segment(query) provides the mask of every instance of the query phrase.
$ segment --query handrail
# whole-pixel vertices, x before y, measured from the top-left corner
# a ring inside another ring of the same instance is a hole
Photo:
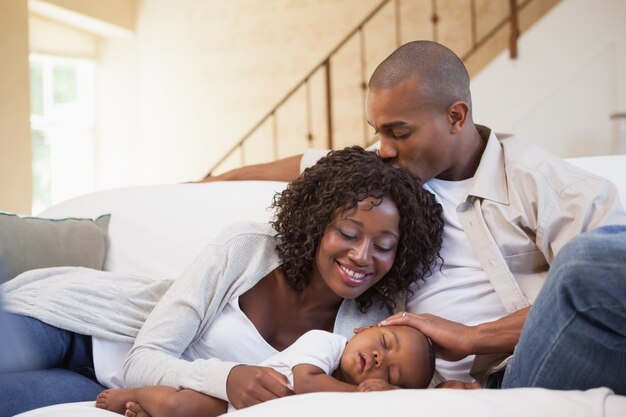
[[[205,178],[210,176],[218,168],[238,151],[240,151],[241,165],[245,165],[244,144],[268,120],[273,119],[274,158],[278,158],[278,145],[276,113],[301,87],[306,86],[307,126],[307,140],[312,141],[311,126],[309,81],[314,74],[321,69],[325,70],[327,134],[327,145],[329,149],[333,149],[333,133],[331,79],[331,58],[357,34],[361,35],[361,59],[362,93],[364,102],[367,86],[365,78],[365,40],[363,34],[363,27],[373,19],[392,0],[383,0],[357,25],[316,65],[292,88],[238,141],[213,165]],[[516,0],[509,0],[510,14],[498,23],[479,40],[476,35],[476,25],[475,0],[471,0],[471,27],[472,47],[460,57],[464,62],[473,55],[484,45],[509,23],[511,27],[511,34],[509,48],[512,59],[517,58],[517,42],[519,34],[518,17],[520,11],[527,7],[533,0],[528,0],[518,5]],[[399,0],[394,0],[395,14],[394,12],[396,41],[398,47],[401,43],[401,17]],[[436,41],[438,37],[437,25],[441,22],[437,12],[437,0],[431,0],[433,13],[431,17],[431,22],[433,26],[433,37]],[[364,128],[364,142],[368,144],[367,129]]]

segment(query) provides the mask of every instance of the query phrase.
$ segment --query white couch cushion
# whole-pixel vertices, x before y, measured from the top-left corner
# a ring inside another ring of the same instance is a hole
[[[622,204],[626,203],[626,155],[610,155],[608,156],[601,156],[574,158],[568,159],[567,161],[576,166],[595,174],[608,179],[612,181],[618,188]]]
[[[225,226],[240,220],[269,221],[273,213],[269,209],[275,192],[283,190],[287,183],[263,181],[237,181],[200,184],[182,184],[133,187],[97,192],[72,199],[49,208],[41,213],[42,217],[60,218],[68,216],[96,217],[105,213],[113,214],[109,225],[109,246],[104,266],[104,270],[154,277],[176,278],[211,239],[219,233]]]

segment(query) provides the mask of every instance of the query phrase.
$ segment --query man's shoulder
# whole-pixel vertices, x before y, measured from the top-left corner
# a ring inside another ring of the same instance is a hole
[[[509,184],[521,185],[530,181],[543,184],[547,184],[557,192],[574,183],[591,179],[597,181],[598,177],[571,164],[562,158],[555,155],[538,145],[529,142],[515,135],[509,135],[499,139],[503,150],[505,170]]]
[[[565,161],[557,156],[552,154],[543,148],[512,133],[501,132],[497,132],[486,126],[476,125],[481,135],[487,142],[486,148],[481,161],[481,165],[486,164],[493,164],[497,159],[507,170],[513,167],[532,170],[542,167],[567,165]]]
[[[501,135],[498,139],[502,147],[504,159],[504,164],[507,169],[536,171],[553,170],[553,169],[567,171],[574,167],[561,158],[551,153],[547,150],[540,146],[515,135]]]
[[[502,146],[506,162],[515,162],[522,163],[529,165],[541,164],[543,162],[547,162],[551,164],[557,164],[566,163],[563,159],[551,153],[542,147],[534,143],[528,141],[518,136],[511,134],[497,134],[498,139]]]

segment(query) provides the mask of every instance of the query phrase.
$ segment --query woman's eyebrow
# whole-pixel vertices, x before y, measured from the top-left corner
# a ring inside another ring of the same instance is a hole
[[[363,227],[363,223],[357,220],[353,219],[349,217],[345,217],[344,219],[349,221],[361,227]],[[391,235],[398,239],[398,235],[394,231],[388,230],[383,230],[382,233]]]
[[[344,219],[349,221],[357,225],[362,227],[363,225],[363,223],[357,220],[350,217],[344,217]]]

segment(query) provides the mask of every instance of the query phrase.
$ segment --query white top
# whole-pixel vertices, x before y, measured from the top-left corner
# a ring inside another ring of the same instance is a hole
[[[322,369],[325,373],[330,374],[340,365],[341,356],[347,342],[347,338],[340,335],[320,330],[310,330],[299,338],[291,345],[281,352],[260,363],[259,366],[266,366],[274,369],[288,378],[289,386],[293,389],[294,385],[292,368],[297,365],[302,364],[312,364]],[[233,405],[229,402],[228,411],[230,413],[236,410]]]
[[[114,341],[105,339],[100,337],[92,336],[92,349],[94,368],[96,378],[100,384],[108,388],[121,388],[125,387],[123,375],[123,364],[126,356],[132,347],[133,343],[129,342]]]
[[[445,225],[442,248],[440,253],[444,261],[442,266],[438,265],[434,268],[432,276],[426,278],[426,282],[420,284],[418,289],[413,288],[415,294],[407,300],[407,310],[416,313],[428,313],[468,325],[473,325],[499,319],[508,314],[475,254],[459,220],[456,209],[463,200],[472,179],[461,181],[448,181],[432,179],[423,186],[434,194],[442,206]],[[472,381],[469,372],[474,358],[473,354],[456,363],[437,359],[436,368],[443,378],[466,381]]]
[[[221,360],[246,364],[257,364],[279,352],[265,340],[239,306],[239,296],[228,303],[199,340],[188,347],[182,355],[183,359],[191,361],[214,357],[220,358]],[[109,388],[120,388],[125,387],[122,365],[126,356],[132,347],[132,343],[111,341],[97,337],[92,337],[94,368],[98,382]]]
[[[218,357],[223,360],[252,365],[257,364],[270,357],[280,352],[273,347],[263,338],[254,325],[241,309],[239,303],[239,296],[229,302],[200,339],[188,347],[181,357],[190,361],[211,357]]]

